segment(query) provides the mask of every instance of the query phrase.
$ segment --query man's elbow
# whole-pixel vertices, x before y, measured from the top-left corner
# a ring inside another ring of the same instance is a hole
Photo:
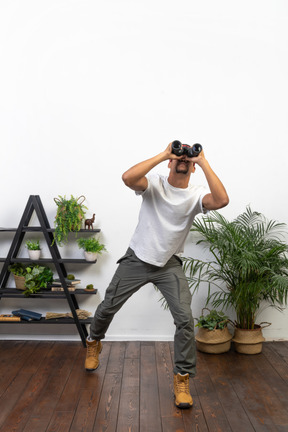
[[[137,186],[137,182],[133,176],[129,175],[129,173],[125,172],[122,176],[122,180],[126,186],[133,190],[138,190]]]
[[[130,185],[130,178],[128,174],[126,173],[128,172],[126,172],[122,174],[122,181],[123,181],[125,185],[129,187]]]
[[[219,202],[217,202],[218,209],[225,207],[229,204],[229,199],[228,195],[220,199]]]
[[[204,199],[203,201],[203,206],[208,210],[217,210],[222,208],[228,205],[229,203],[229,198],[227,194],[226,196],[220,197],[217,199],[208,199],[206,203]]]

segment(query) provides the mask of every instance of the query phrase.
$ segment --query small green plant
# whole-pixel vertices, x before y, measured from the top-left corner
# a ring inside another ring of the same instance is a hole
[[[88,284],[86,287],[87,290],[94,290],[94,285],[92,284]]]
[[[47,267],[38,265],[34,265],[26,267],[25,286],[26,289],[23,294],[27,297],[32,294],[36,293],[42,289],[47,289],[48,284],[52,283],[53,279],[53,274],[52,270]]]
[[[54,200],[57,205],[57,212],[55,218],[54,225],[55,227],[53,244],[55,241],[60,246],[68,242],[68,234],[71,232],[78,232],[81,228],[82,224],[85,214],[85,208],[87,211],[87,207],[82,204],[86,198],[82,196],[76,199],[72,194],[70,199],[66,199],[66,195],[65,197],[60,196]],[[80,198],[83,198],[82,201],[79,202]]]
[[[9,271],[16,276],[25,276],[27,273],[26,266],[21,263],[15,263],[11,265],[8,268]]]
[[[226,327],[229,320],[227,316],[222,312],[220,312],[216,310],[210,310],[206,308],[205,307],[202,311],[202,315],[197,319],[197,322],[196,327],[203,328],[205,328],[212,331],[212,330],[217,329],[222,329]],[[207,309],[209,313],[208,314],[204,316],[203,314],[203,310]]]
[[[39,250],[41,249],[39,240],[35,241],[31,241],[29,240],[27,241],[26,242],[26,246],[28,250]]]
[[[68,280],[75,280],[75,275],[71,274],[68,274],[67,277]]]
[[[106,251],[105,245],[100,243],[98,239],[91,237],[93,238],[79,238],[77,241],[78,245],[80,249],[84,249],[86,252],[90,252],[95,253],[102,254],[103,251]]]
[[[32,294],[36,293],[42,289],[47,289],[49,284],[53,282],[53,274],[52,270],[47,267],[34,264],[25,266],[24,264],[20,263],[15,263],[9,266],[9,271],[13,274],[17,276],[25,276],[25,286],[26,290],[23,292],[26,297],[30,296]]]

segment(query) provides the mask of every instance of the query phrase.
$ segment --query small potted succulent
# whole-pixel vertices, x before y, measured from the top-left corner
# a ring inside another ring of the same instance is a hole
[[[85,291],[89,292],[93,292],[97,290],[95,289],[93,284],[89,284],[87,285],[86,286]]]
[[[30,240],[26,241],[26,246],[28,250],[29,258],[32,260],[39,260],[41,251],[40,243],[39,240],[35,241],[31,241]]]
[[[99,242],[100,241],[93,237],[91,238],[79,238],[77,241],[79,248],[84,250],[84,254],[86,261],[96,261],[98,253],[100,255],[104,251],[106,251],[105,245]]]

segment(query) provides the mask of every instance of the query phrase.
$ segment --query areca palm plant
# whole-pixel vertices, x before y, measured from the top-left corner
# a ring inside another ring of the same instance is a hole
[[[197,291],[201,283],[206,282],[208,286],[207,304],[212,304],[215,308],[220,307],[225,310],[229,307],[235,310],[236,316],[235,326],[242,329],[254,329],[257,315],[262,308],[271,306],[281,310],[287,304],[288,290],[288,262],[287,255],[288,247],[285,240],[286,225],[266,218],[263,214],[254,211],[248,206],[246,211],[230,222],[217,211],[212,211],[208,216],[195,220],[190,231],[200,234],[200,239],[196,244],[204,244],[210,251],[212,258],[207,261],[194,258],[184,258],[184,267],[190,287],[193,292]]]

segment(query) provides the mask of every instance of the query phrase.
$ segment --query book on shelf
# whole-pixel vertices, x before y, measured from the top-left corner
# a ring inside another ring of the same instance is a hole
[[[12,314],[26,321],[36,320],[40,320],[42,318],[42,314],[32,311],[28,310],[21,309],[13,311],[12,310]]]
[[[61,285],[53,286],[55,285],[51,286],[51,291],[56,292],[63,292],[64,290],[64,289]],[[67,287],[68,291],[74,292],[76,288],[74,287],[76,286],[69,286]]]
[[[0,314],[0,321],[18,321],[18,323],[21,319],[21,318],[12,314]]]
[[[33,318],[32,318],[28,316],[22,315],[19,317],[21,322],[21,320],[28,321],[33,321]]]
[[[65,278],[65,282],[67,285],[67,286],[80,284],[81,282],[81,280],[80,279],[76,279],[72,280]],[[53,286],[56,286],[58,283],[61,287],[61,282],[59,278],[53,280]]]

